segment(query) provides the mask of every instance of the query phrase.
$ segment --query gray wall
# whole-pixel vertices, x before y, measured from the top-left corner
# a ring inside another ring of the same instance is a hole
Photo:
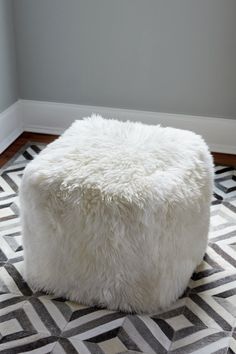
[[[20,91],[20,97],[26,99],[56,101],[72,103],[118,107],[145,110],[236,118],[236,0],[15,0],[15,13]]]
[[[12,13],[12,0],[0,0],[0,113],[16,101],[18,97],[17,90],[17,82],[16,67],[15,52],[14,33]]]

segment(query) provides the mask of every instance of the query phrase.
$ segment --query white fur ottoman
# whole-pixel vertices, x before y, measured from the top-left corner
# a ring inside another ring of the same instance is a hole
[[[20,192],[25,256],[25,272],[27,281],[37,289],[41,289],[85,304],[106,306],[111,309],[140,312],[153,312],[168,305],[175,300],[183,293],[196,266],[201,262],[206,248],[209,223],[209,212],[212,190],[213,172],[211,156],[206,145],[200,136],[188,131],[144,125],[140,123],[123,122],[103,119],[97,115],[82,121],[77,121],[58,139],[43,150],[26,168]]]

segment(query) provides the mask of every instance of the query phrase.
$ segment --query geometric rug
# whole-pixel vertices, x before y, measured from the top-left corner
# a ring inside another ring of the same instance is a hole
[[[203,261],[193,275],[183,296],[169,308],[148,316],[131,315],[94,307],[89,307],[47,294],[36,292],[25,282],[22,274],[23,253],[19,211],[18,189],[24,168],[46,145],[37,143],[29,143],[11,160],[0,171],[0,353],[8,354],[23,353],[49,353],[58,354],[67,353],[92,354],[143,353],[149,354],[158,353],[185,354],[189,353],[202,354],[226,354],[236,353],[236,171],[235,167],[216,166],[215,171],[215,187],[211,210],[211,224],[208,248]]]

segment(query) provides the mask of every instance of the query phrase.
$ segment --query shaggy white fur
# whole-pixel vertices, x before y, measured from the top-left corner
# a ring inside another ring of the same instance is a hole
[[[150,313],[167,306],[179,297],[185,289],[195,267],[201,262],[206,247],[209,223],[209,210],[212,192],[213,174],[212,159],[207,147],[201,137],[189,131],[104,119],[99,116],[93,116],[82,121],[77,121],[58,139],[49,145],[26,167],[20,192],[25,256],[25,270],[27,281],[37,288],[90,305],[101,305],[113,309]]]

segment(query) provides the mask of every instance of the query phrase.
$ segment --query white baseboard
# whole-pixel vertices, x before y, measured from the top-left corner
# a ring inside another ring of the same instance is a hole
[[[20,101],[25,130],[40,133],[61,134],[74,120],[89,116],[93,113],[98,113],[105,117],[122,120],[141,121],[148,124],[160,124],[163,126],[170,126],[181,129],[191,130],[203,136],[212,151],[225,153],[236,154],[236,120],[220,118],[162,113],[111,108],[70,104],[47,102],[22,100]]]
[[[20,106],[19,100],[9,107],[4,111],[0,113],[0,153],[4,151],[23,131],[23,123],[22,118],[19,113],[19,104]]]
[[[4,112],[0,114],[0,152],[4,150],[23,131],[52,134],[60,134],[69,127],[74,120],[89,116],[93,113],[101,114],[104,117],[122,120],[139,121],[149,124],[160,124],[163,126],[170,126],[181,129],[191,130],[203,136],[203,137],[213,152],[236,154],[236,120],[220,118],[162,113],[112,108],[69,104],[26,100],[20,100]]]

